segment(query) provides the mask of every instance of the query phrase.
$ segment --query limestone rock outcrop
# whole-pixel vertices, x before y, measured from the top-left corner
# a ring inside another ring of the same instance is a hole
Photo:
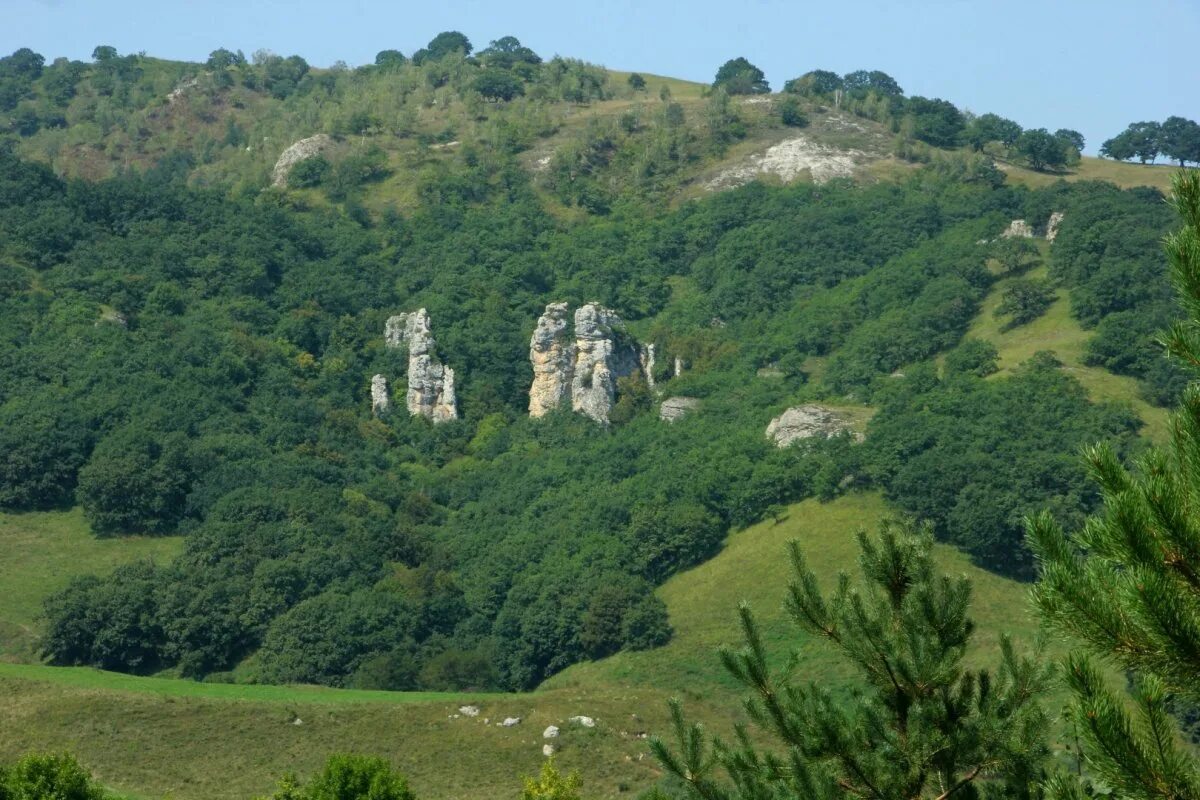
[[[1054,242],[1058,234],[1060,226],[1065,216],[1064,212],[1055,211],[1051,215],[1048,221],[1045,235],[1045,239],[1049,242]]]
[[[408,353],[406,406],[410,414],[423,416],[437,423],[458,419],[454,371],[441,363],[436,354],[436,344],[431,332],[430,319],[427,310],[423,308],[415,312],[396,315],[388,318],[385,329],[385,343],[392,348],[407,346]]]
[[[389,412],[391,406],[386,377],[381,374],[377,374],[372,377],[371,384],[371,398],[372,412],[377,416],[382,416]]]
[[[529,411],[531,417],[540,417],[559,407],[569,395],[574,369],[575,354],[573,342],[568,331],[568,305],[564,303],[553,303],[546,306],[545,311],[538,321],[530,345],[530,358],[534,374],[533,383],[530,390]]]
[[[686,397],[671,397],[664,400],[660,406],[659,411],[659,419],[669,422],[674,422],[682,418],[700,407],[701,402],[698,398]]]
[[[317,155],[332,145],[333,141],[331,137],[322,133],[297,141],[284,150],[274,166],[272,173],[272,185],[278,187],[285,186],[291,169],[299,162]]]
[[[633,374],[639,369],[638,355],[624,331],[624,324],[614,312],[595,303],[589,303],[577,309],[574,316],[575,358],[571,387],[572,409],[602,423],[608,423],[608,415],[616,401],[617,379]]]
[[[1032,227],[1023,219],[1017,219],[1011,221],[1010,225],[1000,235],[1001,238],[1033,238],[1034,234]]]
[[[766,430],[766,436],[781,448],[786,447],[799,440],[818,437],[827,439],[851,428],[848,422],[831,409],[817,404],[809,404],[790,408],[771,421]],[[861,441],[862,436],[855,433],[855,438]]]
[[[638,372],[642,368],[639,351],[625,331],[624,323],[614,312],[595,303],[589,303],[577,309],[573,316],[573,331],[569,332],[567,323],[568,307],[566,303],[551,303],[539,319],[530,343],[530,356],[535,376],[530,391],[530,416],[539,417],[563,405],[569,397],[572,410],[583,414],[598,422],[605,423],[616,400],[618,379]]]

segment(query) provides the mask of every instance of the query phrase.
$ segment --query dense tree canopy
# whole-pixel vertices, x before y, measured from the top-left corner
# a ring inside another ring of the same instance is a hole
[[[713,84],[714,88],[722,88],[730,94],[758,94],[770,92],[769,85],[762,70],[755,66],[742,56],[725,62],[717,71]]]

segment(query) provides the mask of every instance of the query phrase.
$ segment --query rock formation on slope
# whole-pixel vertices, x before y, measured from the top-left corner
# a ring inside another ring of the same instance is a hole
[[[776,446],[781,448],[786,447],[799,440],[816,437],[828,438],[851,429],[849,423],[829,408],[814,403],[790,408],[771,421],[766,430],[766,436],[775,442]],[[862,436],[855,433],[855,438],[861,441]]]
[[[540,417],[559,407],[569,395],[574,368],[575,355],[573,343],[569,335],[567,319],[568,307],[567,303],[553,303],[546,306],[545,312],[539,318],[530,345],[530,358],[534,374],[529,400],[529,412],[531,417]]]
[[[1032,238],[1034,234],[1031,226],[1023,219],[1012,220],[1008,228],[1000,234],[1000,238]]]
[[[589,303],[576,310],[574,317],[575,359],[571,385],[572,409],[585,415],[598,422],[607,423],[609,413],[616,400],[618,378],[633,374],[639,370],[638,354],[625,333],[623,322],[614,312],[595,303]]]
[[[372,377],[371,384],[371,400],[372,410],[375,416],[382,416],[388,412],[391,406],[387,383],[385,376],[381,374],[377,374]]]
[[[454,371],[440,362],[436,355],[436,343],[431,333],[429,313],[423,308],[415,312],[392,316],[387,321],[385,329],[385,342],[390,347],[408,346],[408,356],[406,405],[410,414],[423,416],[437,423],[458,419]]]
[[[573,339],[567,328],[567,303],[551,303],[539,319],[530,344],[530,357],[534,373],[529,406],[531,416],[539,417],[561,406],[569,396],[572,409],[605,424],[616,399],[618,379],[636,373],[641,369],[639,351],[625,332],[624,324],[614,312],[595,303],[586,304],[575,311],[573,319]]]
[[[285,186],[291,169],[299,162],[315,156],[333,144],[332,138],[326,134],[318,134],[298,141],[284,150],[278,159],[272,171],[272,185],[278,187]]]
[[[700,407],[701,401],[697,398],[678,396],[665,399],[659,407],[659,419],[669,422],[674,422],[682,418]]]
[[[1045,235],[1045,239],[1049,242],[1054,242],[1058,234],[1060,225],[1065,216],[1063,212],[1055,211],[1050,216],[1048,221]]]

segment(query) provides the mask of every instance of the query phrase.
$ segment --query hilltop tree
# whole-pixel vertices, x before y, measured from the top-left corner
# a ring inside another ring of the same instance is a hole
[[[1100,150],[1102,155],[1118,160],[1126,160],[1137,157],[1143,164],[1155,161],[1160,151],[1161,127],[1158,122],[1138,122],[1131,124],[1120,134],[1102,143]]]
[[[1192,120],[1177,116],[1172,116],[1163,122],[1160,131],[1160,149],[1163,154],[1179,162],[1180,167],[1184,166],[1186,161],[1200,162],[1200,125]]]
[[[805,95],[831,95],[836,91],[844,88],[843,79],[836,73],[826,70],[813,70],[799,77],[785,82],[784,92]]]
[[[231,67],[244,65],[246,62],[245,56],[240,51],[236,52],[231,51],[225,48],[219,48],[211,52],[206,62],[206,68],[213,71],[219,71]]]
[[[965,141],[977,152],[982,151],[987,143],[995,141],[1000,143],[1007,147],[1013,146],[1022,133],[1021,125],[1013,121],[992,113],[986,113],[971,120],[964,133]]]
[[[913,134],[917,139],[938,147],[951,147],[956,146],[965,126],[965,120],[961,112],[949,101],[915,96],[909,99],[905,107],[906,114],[912,121]]]
[[[1077,152],[1082,154],[1085,144],[1085,137],[1079,132],[1072,129],[1063,129],[1056,130],[1053,134],[1055,138],[1067,144]]]
[[[377,53],[374,60],[375,66],[384,71],[393,71],[403,66],[407,61],[406,57],[399,50],[391,49],[386,49]]]
[[[739,728],[736,743],[709,742],[699,725],[685,723],[678,700],[671,703],[678,750],[655,738],[650,745],[665,769],[683,781],[693,796],[710,800],[792,797],[818,798],[920,798],[977,797],[986,790],[991,797],[1027,798],[1046,758],[1045,717],[1037,701],[1047,685],[1048,671],[1032,660],[1018,656],[1007,638],[1001,641],[1001,660],[995,671],[967,669],[962,662],[975,627],[967,613],[971,592],[969,580],[936,574],[930,532],[906,523],[886,522],[877,538],[859,533],[861,584],[854,588],[844,573],[832,595],[823,595],[796,542],[790,544],[794,578],[788,589],[787,608],[800,629],[832,646],[862,677],[862,689],[848,696],[814,683],[801,685],[773,669],[753,615],[745,605],[739,610],[746,644],[739,650],[721,650],[721,659],[728,672],[752,693],[745,706],[754,724],[778,746],[769,752]],[[731,781],[718,777],[718,767]]]
[[[1057,138],[1044,128],[1025,130],[1018,139],[1015,146],[1018,153],[1023,156],[1034,170],[1041,171],[1047,168],[1056,168],[1064,166],[1067,161],[1067,154],[1065,142]]]
[[[646,82],[643,76],[638,73],[631,73],[627,80],[629,86],[635,91],[640,91],[644,90],[646,86]]]
[[[900,97],[904,96],[904,91],[896,81],[887,73],[877,70],[858,70],[846,74],[843,79],[843,84],[846,91],[852,94],[863,94],[871,92],[887,97]]]
[[[542,63],[542,59],[531,49],[524,46],[515,36],[506,36],[490,42],[489,47],[479,52],[478,56],[486,66],[506,70],[518,70],[532,79],[533,75],[530,69]]]
[[[761,94],[770,92],[769,86],[762,71],[742,56],[725,62],[719,69],[712,84],[714,88],[723,88],[729,95],[752,94]]]
[[[469,56],[473,49],[471,42],[465,35],[457,31],[446,31],[440,33],[429,42],[426,47],[419,50],[413,54],[412,59],[415,64],[420,64],[428,60],[436,60],[453,53],[458,53]]]
[[[1082,737],[1087,764],[1115,796],[1138,799],[1200,797],[1200,760],[1181,738],[1170,710],[1180,701],[1195,704],[1200,698],[1200,579],[1195,568],[1200,559],[1200,529],[1195,521],[1200,489],[1200,386],[1193,384],[1184,391],[1166,448],[1151,450],[1128,470],[1107,445],[1089,449],[1086,458],[1104,499],[1104,510],[1068,537],[1046,511],[1028,523],[1028,536],[1042,569],[1033,597],[1046,621],[1084,644],[1066,659],[1066,678],[1075,696],[1073,718]],[[1174,203],[1184,227],[1169,237],[1166,245],[1173,276],[1188,318],[1169,329],[1163,340],[1168,353],[1194,369],[1200,366],[1200,174],[1183,174],[1174,179]],[[1093,657],[1124,670],[1134,681],[1132,707],[1112,690]],[[1052,794],[1063,800],[1083,798],[1087,789],[1074,779],[1060,778],[1051,783]]]
[[[100,63],[112,61],[118,58],[119,54],[116,48],[108,45],[100,45],[95,47],[92,53],[92,59],[96,62]]]

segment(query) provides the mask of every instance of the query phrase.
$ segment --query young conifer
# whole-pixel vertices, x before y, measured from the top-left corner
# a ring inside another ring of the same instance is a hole
[[[1200,798],[1200,762],[1179,735],[1178,724],[1170,713],[1172,695],[1191,701],[1200,700],[1200,385],[1188,386],[1172,422],[1172,437],[1165,448],[1150,451],[1127,471],[1110,448],[1099,446],[1087,452],[1087,461],[1103,496],[1103,512],[1068,537],[1045,512],[1029,522],[1029,539],[1041,565],[1041,576],[1033,595],[1043,615],[1052,624],[1084,643],[1084,651],[1071,654],[1066,663],[1067,679],[1075,695],[1076,717],[1090,774],[1116,796],[1135,798]],[[1166,248],[1186,317],[1166,334],[1163,341],[1169,354],[1200,368],[1200,173],[1180,174],[1174,182],[1173,201],[1184,227],[1166,239]],[[1131,701],[1114,690],[1090,655],[1131,675],[1135,688]],[[1084,785],[1075,779],[1059,778],[1051,783],[1052,794],[1064,798],[1083,797]]]
[[[1037,701],[1047,682],[1048,671],[1032,659],[1018,656],[1007,639],[1002,640],[1000,661],[994,671],[967,669],[963,659],[975,627],[967,613],[972,589],[967,578],[939,575],[933,562],[931,532],[907,523],[889,522],[875,538],[860,533],[862,583],[855,587],[844,573],[830,596],[823,595],[796,542],[790,546],[795,575],[786,604],[797,625],[838,651],[860,676],[853,689],[839,690],[774,674],[753,616],[744,605],[740,611],[746,646],[720,652],[725,668],[752,692],[745,709],[762,736],[739,728],[735,744],[711,740],[698,725],[685,722],[678,701],[671,705],[677,743],[674,749],[658,739],[650,743],[658,759],[698,797],[719,800],[801,797],[817,800],[854,797],[894,800],[1033,796],[1046,754],[1046,718]]]

